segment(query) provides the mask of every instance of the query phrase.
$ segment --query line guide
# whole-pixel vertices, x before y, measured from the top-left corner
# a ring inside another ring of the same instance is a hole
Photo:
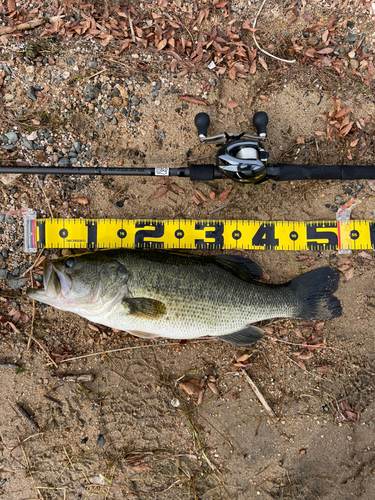
[[[82,249],[135,248],[180,249],[211,249],[288,250],[330,250],[349,249],[354,250],[375,249],[375,221],[360,220],[338,221],[266,221],[244,220],[192,220],[178,219],[174,220],[124,219],[36,219],[35,212],[30,210],[24,215],[25,225],[25,252],[34,252],[42,248],[78,248]]]

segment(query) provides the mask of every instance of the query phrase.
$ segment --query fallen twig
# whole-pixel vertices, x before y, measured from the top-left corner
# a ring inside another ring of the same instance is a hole
[[[239,197],[233,201],[229,202],[224,205],[213,210],[207,213],[210,215],[223,209],[229,206],[234,204],[240,200],[241,198]]]
[[[65,17],[66,16],[63,15],[59,16],[55,16],[48,19],[48,21],[39,18],[31,20],[31,21],[23,23],[13,26],[0,27],[0,35],[8,34],[20,31],[32,29],[45,24],[46,22],[51,23],[52,23]]]
[[[276,415],[268,404],[256,385],[249,376],[246,372],[246,371],[242,369],[243,374],[244,373],[245,377],[256,395],[270,417],[276,417]]]

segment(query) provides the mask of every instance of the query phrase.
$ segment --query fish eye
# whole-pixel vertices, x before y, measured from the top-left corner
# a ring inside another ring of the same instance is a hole
[[[74,257],[69,257],[65,262],[65,267],[69,268],[73,268],[77,262],[77,259]]]

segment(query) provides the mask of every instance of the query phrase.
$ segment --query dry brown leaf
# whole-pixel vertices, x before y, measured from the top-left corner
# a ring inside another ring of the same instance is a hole
[[[227,101],[226,107],[229,109],[233,109],[237,107],[238,107],[239,103],[235,101],[229,101],[228,103]]]
[[[256,60],[254,59],[251,65],[249,72],[251,75],[255,74],[257,68],[256,67]]]
[[[157,47],[158,51],[160,51],[167,45],[168,41],[167,39],[163,39],[158,43]]]
[[[197,189],[194,189],[195,193],[199,196],[199,199],[200,197],[202,201],[206,202],[208,201],[206,197],[205,197],[202,192]]]
[[[354,275],[354,268],[349,269],[345,274],[344,273],[346,280],[347,280],[351,279]]]
[[[232,187],[231,187],[226,190],[222,192],[218,195],[218,199],[221,201],[225,200],[231,191],[232,189]]]
[[[226,1],[222,1],[215,4],[216,9],[217,8],[222,8],[226,6],[228,2]]]
[[[335,50],[332,48],[327,47],[321,50],[317,51],[318,54],[322,54],[324,55],[332,53]]]
[[[88,205],[89,201],[88,202],[87,198],[79,197],[75,198],[73,198],[72,197],[71,202],[76,203],[83,205]]]
[[[265,326],[261,328],[268,334],[272,334],[274,333],[274,329],[273,327]]]
[[[298,136],[296,141],[298,145],[299,144],[305,144],[305,141],[303,137],[302,136]]]
[[[329,35],[329,31],[328,29],[324,31],[322,36],[322,40],[324,43],[328,41],[327,40]]]
[[[303,363],[304,362],[298,359],[297,362],[298,365],[304,370],[306,370],[306,365]]]
[[[159,179],[155,181],[154,180],[154,184],[156,184],[165,185],[170,183],[170,180],[167,178],[161,178],[163,179]]]
[[[360,139],[356,139],[354,140],[350,143],[350,147],[354,147],[358,144],[359,140]]]
[[[245,361],[249,359],[251,355],[249,354],[244,354],[242,355],[237,358],[236,359],[237,362],[241,362]]]
[[[236,69],[234,65],[229,71],[228,74],[228,76],[230,80],[234,80],[236,76]]]
[[[366,252],[365,251],[361,251],[358,255],[358,257],[360,257],[367,260],[372,260],[372,256]]]
[[[266,100],[265,101],[271,102],[271,99],[267,97],[266,96],[261,94],[260,96],[259,94],[259,98],[262,100]]]
[[[294,332],[296,335],[298,337],[302,339],[304,338],[301,331],[299,330],[301,329],[295,329]]]
[[[354,123],[355,122],[351,122],[342,129],[341,130],[339,134],[341,137],[345,137],[350,131]]]
[[[99,328],[94,325],[90,324],[87,325],[90,330],[91,328],[91,330],[96,332],[100,332]]]
[[[367,182],[369,186],[372,191],[375,191],[375,180],[367,180]]]
[[[325,322],[317,322],[315,325],[315,330],[320,333],[323,330]]]
[[[169,187],[167,186],[162,186],[156,190],[148,199],[150,201],[158,198],[162,196],[168,191]]]
[[[170,188],[174,191],[175,191],[181,194],[185,194],[184,190],[179,186],[173,183],[174,184],[170,184]]]
[[[299,359],[302,360],[308,360],[312,358],[313,356],[313,354],[299,354]]]
[[[265,70],[268,71],[268,67],[263,57],[259,55],[258,58],[259,61]]]
[[[220,393],[217,388],[215,383],[211,382],[208,382],[207,385],[210,390],[217,396],[220,396]]]
[[[326,133],[322,131],[316,131],[315,134],[317,136],[326,136]]]
[[[209,194],[209,198],[213,201],[215,200],[216,196],[216,195],[212,190]]]
[[[351,152],[350,148],[349,150],[348,148],[347,154],[347,158],[350,160],[354,159],[353,158]]]
[[[195,201],[196,205],[200,205],[201,202],[200,201],[195,195],[192,196],[194,203]]]
[[[316,368],[316,371],[319,373],[324,375],[325,374],[329,372],[330,369],[331,371],[331,367],[327,365],[323,366],[321,366]]]
[[[194,96],[188,95],[179,95],[178,98],[180,100],[196,104],[201,105],[208,106],[208,103],[202,98]]]
[[[152,470],[151,468],[145,465],[135,465],[131,467],[133,471],[138,472],[146,472]]]
[[[189,379],[187,380],[179,383],[179,387],[189,394],[190,395],[194,395],[198,396],[202,391],[204,385],[204,381],[202,378],[201,380],[195,379]]]

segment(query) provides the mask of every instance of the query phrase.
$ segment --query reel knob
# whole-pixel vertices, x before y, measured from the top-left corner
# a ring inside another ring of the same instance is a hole
[[[253,124],[255,127],[257,131],[258,136],[262,138],[264,140],[267,134],[266,131],[266,127],[268,123],[268,116],[266,112],[261,111],[256,113],[255,113],[253,117]]]
[[[197,127],[198,135],[201,139],[201,136],[206,137],[207,137],[207,132],[210,121],[209,115],[207,113],[201,112],[202,113],[198,113],[195,117],[195,126]]]

